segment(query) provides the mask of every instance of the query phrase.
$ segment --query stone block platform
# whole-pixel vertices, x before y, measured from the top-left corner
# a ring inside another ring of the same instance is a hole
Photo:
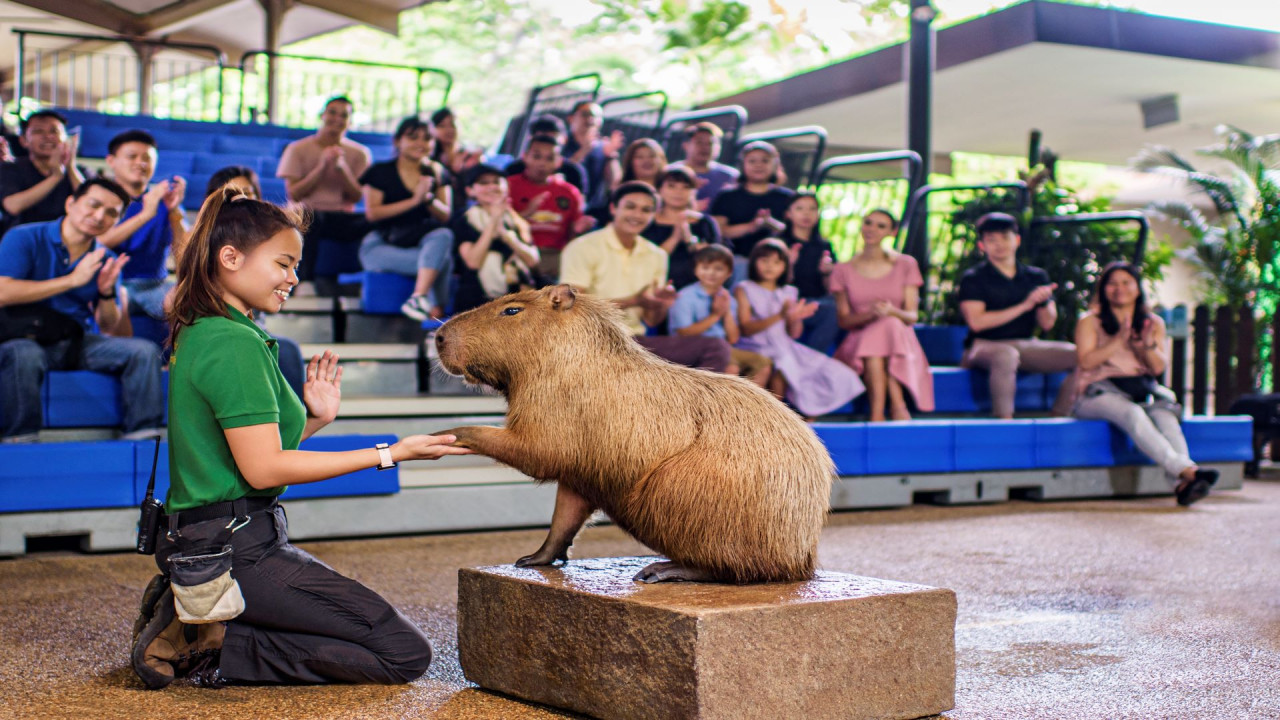
[[[459,570],[458,643],[461,666],[467,679],[487,689],[604,719],[765,718],[915,718],[944,712],[954,706],[956,597],[953,591],[838,573],[819,572],[813,581],[742,586],[688,583],[642,584],[630,578],[655,557],[577,559],[562,568],[519,568],[509,565]]]

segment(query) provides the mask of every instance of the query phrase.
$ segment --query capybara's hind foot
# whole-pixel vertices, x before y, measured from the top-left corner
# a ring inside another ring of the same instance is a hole
[[[520,558],[514,563],[516,567],[553,566],[558,562],[563,565],[568,563],[568,551],[567,548],[559,552],[550,550],[541,549],[533,554],[527,555]]]
[[[696,582],[716,582],[716,578],[706,571],[686,567],[671,561],[658,561],[645,567],[633,577],[634,581],[649,583],[677,581]]]

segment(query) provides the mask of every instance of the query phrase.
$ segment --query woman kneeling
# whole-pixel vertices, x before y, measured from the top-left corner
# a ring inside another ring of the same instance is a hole
[[[1161,318],[1148,312],[1138,268],[1124,261],[1108,264],[1102,273],[1096,294],[1096,310],[1082,317],[1075,332],[1079,372],[1079,395],[1072,414],[1077,418],[1106,420],[1125,432],[1140,450],[1165,470],[1174,487],[1178,505],[1187,506],[1206,496],[1218,477],[1217,470],[1199,468],[1191,459],[1179,419],[1181,410],[1172,391],[1160,385],[1155,378],[1164,373],[1167,362],[1164,324]]]
[[[216,687],[233,683],[403,683],[423,675],[432,654],[425,635],[382,597],[288,543],[286,515],[276,501],[287,485],[318,481],[372,467],[390,467],[399,461],[467,453],[451,446],[453,436],[412,436],[388,446],[344,452],[302,452],[299,443],[335,419],[339,408],[341,369],[330,352],[310,360],[301,401],[285,382],[278,367],[276,342],[250,320],[255,312],[279,312],[298,281],[296,271],[302,249],[301,223],[291,211],[244,196],[230,186],[207,197],[180,263],[170,322],[173,353],[170,372],[169,453],[171,484],[165,503],[168,515],[156,537],[156,561],[162,572],[146,591],[131,658],[134,670],[149,688],[158,689],[186,674],[197,686]],[[222,558],[234,572],[183,583],[177,573],[206,558]]]

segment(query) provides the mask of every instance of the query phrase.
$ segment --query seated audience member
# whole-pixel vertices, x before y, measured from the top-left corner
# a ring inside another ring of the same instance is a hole
[[[772,362],[761,354],[732,346],[740,340],[737,304],[731,293],[723,286],[733,272],[733,254],[723,245],[706,245],[693,254],[694,266],[697,281],[678,291],[675,302],[670,311],[669,326],[672,333],[684,337],[701,336],[725,339],[731,346],[731,362],[725,373],[742,375],[761,387],[766,387],[772,372]]]
[[[1079,320],[1075,333],[1079,372],[1073,416],[1081,419],[1104,419],[1124,432],[1144,454],[1165,470],[1179,505],[1187,506],[1206,496],[1218,477],[1217,470],[1199,468],[1189,455],[1187,443],[1180,427],[1181,408],[1173,392],[1159,383],[1167,365],[1165,325],[1161,318],[1147,309],[1140,270],[1128,262],[1113,262],[1104,269],[1097,286],[1094,309]]]
[[[656,188],[659,186],[658,179],[665,172],[667,165],[667,158],[664,150],[655,140],[648,138],[642,138],[634,141],[627,147],[622,160],[622,173],[619,182],[642,181],[647,183]]]
[[[456,116],[450,108],[444,107],[433,112],[430,117],[431,133],[434,141],[430,158],[445,168],[456,178],[482,161],[483,152],[463,149],[459,143]]]
[[[371,163],[371,154],[368,148],[346,137],[353,106],[349,99],[339,96],[329,100],[324,107],[321,125],[315,134],[295,141],[286,146],[277,168],[277,176],[285,180],[287,194],[290,200],[304,205],[312,211],[312,222],[304,237],[304,253],[297,272],[301,281],[314,281],[318,246],[321,239],[355,242],[364,237],[368,230],[368,224],[363,215],[353,212],[355,203],[361,198],[362,190],[359,178]],[[336,284],[335,279],[326,279],[325,285]],[[329,287],[319,288],[329,292]]]
[[[760,353],[773,361],[774,369],[767,388],[780,398],[784,398],[806,417],[824,415],[841,407],[863,392],[864,388],[856,373],[845,365],[796,341],[803,331],[803,320],[816,312],[818,304],[801,300],[795,287],[785,284],[790,272],[790,255],[783,243],[769,238],[754,247],[748,261],[748,279],[735,286],[741,334],[738,347]]]
[[[611,300],[624,311],[625,318],[638,343],[658,356],[677,364],[723,372],[731,364],[730,347],[724,339],[701,336],[647,336],[647,329],[663,324],[676,297],[676,291],[667,284],[667,254],[640,235],[656,214],[657,196],[652,187],[643,182],[621,184],[612,194],[613,222],[604,228],[574,240],[565,248],[562,266],[561,281],[589,293]]]
[[[621,173],[617,158],[625,143],[625,136],[619,131],[615,131],[607,138],[600,138],[600,128],[603,122],[603,111],[599,105],[590,101],[582,101],[575,105],[568,119],[569,134],[563,146],[563,154],[572,161],[582,164],[587,174],[588,190],[584,196],[587,208],[594,208],[608,205],[610,201],[610,190]]]
[[[710,213],[719,225],[722,237],[732,245],[735,255],[746,258],[756,244],[765,239],[779,236],[784,229],[785,213],[795,192],[778,184],[780,160],[776,147],[766,142],[758,141],[750,143],[743,148],[741,159],[742,170],[738,186],[721,191],[712,202]]]
[[[21,318],[38,318],[44,326],[59,329],[60,338],[49,338],[43,346],[19,328],[9,328],[9,336],[0,335],[0,407],[4,412],[2,435],[4,442],[34,442],[43,423],[41,390],[47,371],[82,369],[120,375],[123,387],[125,439],[155,436],[163,418],[160,348],[150,341],[128,337],[108,337],[96,331],[113,332],[123,320],[117,299],[120,291],[119,277],[130,258],[116,254],[95,240],[116,223],[129,199],[128,192],[112,181],[99,177],[80,184],[65,204],[65,218],[13,228],[0,243],[0,313],[5,326],[19,324]]]
[[[678,163],[691,169],[700,181],[697,196],[697,210],[708,211],[715,196],[727,187],[737,183],[740,173],[732,167],[715,161],[720,156],[723,130],[712,122],[700,122],[684,128],[683,150],[686,158]]]
[[[862,228],[863,246],[859,253],[833,271],[830,281],[831,291],[835,294],[839,325],[848,332],[834,356],[861,375],[868,389],[870,421],[884,421],[887,396],[890,419],[910,420],[904,389],[914,399],[917,409],[927,412],[934,410],[933,385],[928,363],[913,327],[918,318],[919,289],[923,284],[923,278],[913,257],[884,246],[884,241],[897,231],[897,221],[887,211],[875,210],[864,216]]]
[[[106,162],[115,180],[132,198],[124,211],[121,221],[97,238],[99,243],[129,257],[129,262],[122,272],[123,285],[127,291],[130,308],[158,321],[165,320],[166,298],[174,283],[168,281],[167,260],[171,251],[179,253],[187,234],[182,209],[187,183],[181,176],[163,179],[148,189],[157,163],[157,149],[153,136],[143,130],[129,130],[117,135],[109,142]]]
[[[557,116],[546,114],[536,118],[531,122],[528,133],[530,137],[541,135],[553,137],[556,141],[558,146],[563,147],[566,136],[564,123]],[[576,188],[583,197],[587,195],[589,188],[586,172],[582,165],[561,156],[554,173],[559,175]],[[505,173],[508,177],[523,174],[525,166],[523,159],[518,158],[506,166]]]
[[[833,248],[819,230],[820,210],[816,195],[808,191],[795,193],[786,211],[786,227],[780,237],[789,248],[793,270],[793,283],[797,288],[800,298],[818,303],[818,311],[805,321],[805,331],[802,337],[803,343],[823,353],[829,353],[839,334],[835,301],[829,290],[830,276],[834,268]]]
[[[232,186],[249,199],[260,200],[262,194],[257,173],[253,169],[243,166],[228,166],[220,169],[211,176],[204,193],[205,199],[225,186]],[[306,364],[298,343],[292,339],[272,334],[279,349],[279,367],[287,383],[299,398],[303,397]],[[264,324],[265,313],[256,313],[253,321],[261,328]]]
[[[571,239],[593,227],[595,220],[583,214],[582,197],[574,186],[559,177],[556,173],[560,157],[558,144],[552,136],[537,135],[530,138],[522,157],[524,165],[522,173],[508,177],[509,194],[512,207],[529,223],[534,243],[539,248],[540,260],[537,269],[545,282],[559,276],[562,250]]]
[[[253,169],[246,166],[228,166],[220,169],[211,176],[206,186],[204,196],[207,200],[209,195],[227,185],[232,185],[247,197],[257,200],[263,199],[258,175]]]
[[[958,290],[959,308],[969,329],[962,366],[988,370],[993,413],[997,418],[1013,418],[1017,370],[1046,373],[1074,370],[1076,364],[1076,347],[1071,343],[1040,340],[1032,337],[1037,327],[1044,331],[1052,330],[1057,318],[1057,309],[1052,297],[1057,285],[1051,282],[1044,270],[1019,263],[1015,256],[1021,240],[1016,219],[1004,213],[990,213],[978,219],[976,226],[979,246],[987,260],[966,271],[960,279]],[[1070,411],[1075,379],[1069,379],[1063,386],[1053,406],[1053,414],[1062,417]]]
[[[459,280],[454,303],[454,314],[466,311],[505,294],[536,285],[530,269],[538,266],[539,252],[533,244],[529,225],[510,207],[506,177],[499,169],[482,164],[473,167],[465,177],[465,193],[474,202],[465,212],[455,217],[452,226],[458,258]]]
[[[370,166],[359,178],[364,188],[365,214],[374,227],[364,238],[360,250],[360,261],[366,271],[411,275],[416,278],[412,295],[402,304],[401,313],[420,322],[430,317],[442,317],[449,298],[448,288],[453,269],[453,234],[448,228],[452,204],[451,191],[444,181],[444,168],[429,159],[432,141],[429,125],[412,115],[400,123],[394,136],[396,158]]]
[[[57,112],[44,110],[30,114],[21,124],[21,146],[27,150],[27,157],[17,159],[11,163],[0,164],[0,197],[8,227],[34,222],[43,222],[63,217],[66,200],[85,180],[87,171],[76,164],[79,135],[67,136],[65,118]]]
[[[20,135],[12,131],[8,122],[1,122],[0,127],[0,162],[11,162],[18,158],[27,156],[27,149],[22,145]],[[4,105],[0,103],[0,115]]]
[[[656,187],[660,198],[660,208],[652,223],[643,233],[643,237],[657,245],[669,255],[668,274],[670,282],[678,289],[696,282],[694,256],[706,244],[721,244],[719,228],[710,217],[692,208],[697,179],[689,169],[681,166],[670,166],[659,177]]]

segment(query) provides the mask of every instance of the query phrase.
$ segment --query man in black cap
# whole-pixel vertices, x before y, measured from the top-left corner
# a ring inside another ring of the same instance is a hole
[[[1051,330],[1057,319],[1057,309],[1052,296],[1058,284],[1052,283],[1044,270],[1017,263],[1016,254],[1021,241],[1017,220],[1006,213],[990,213],[980,218],[976,225],[979,246],[987,260],[966,271],[959,281],[959,306],[969,330],[961,366],[988,370],[993,414],[999,418],[1013,418],[1017,371],[1021,370],[1040,373],[1070,371],[1076,368],[1076,349],[1072,343],[1043,340],[1032,337],[1038,327],[1042,331]],[[1074,392],[1074,374],[1063,383],[1052,410],[1056,416],[1068,416]]]

